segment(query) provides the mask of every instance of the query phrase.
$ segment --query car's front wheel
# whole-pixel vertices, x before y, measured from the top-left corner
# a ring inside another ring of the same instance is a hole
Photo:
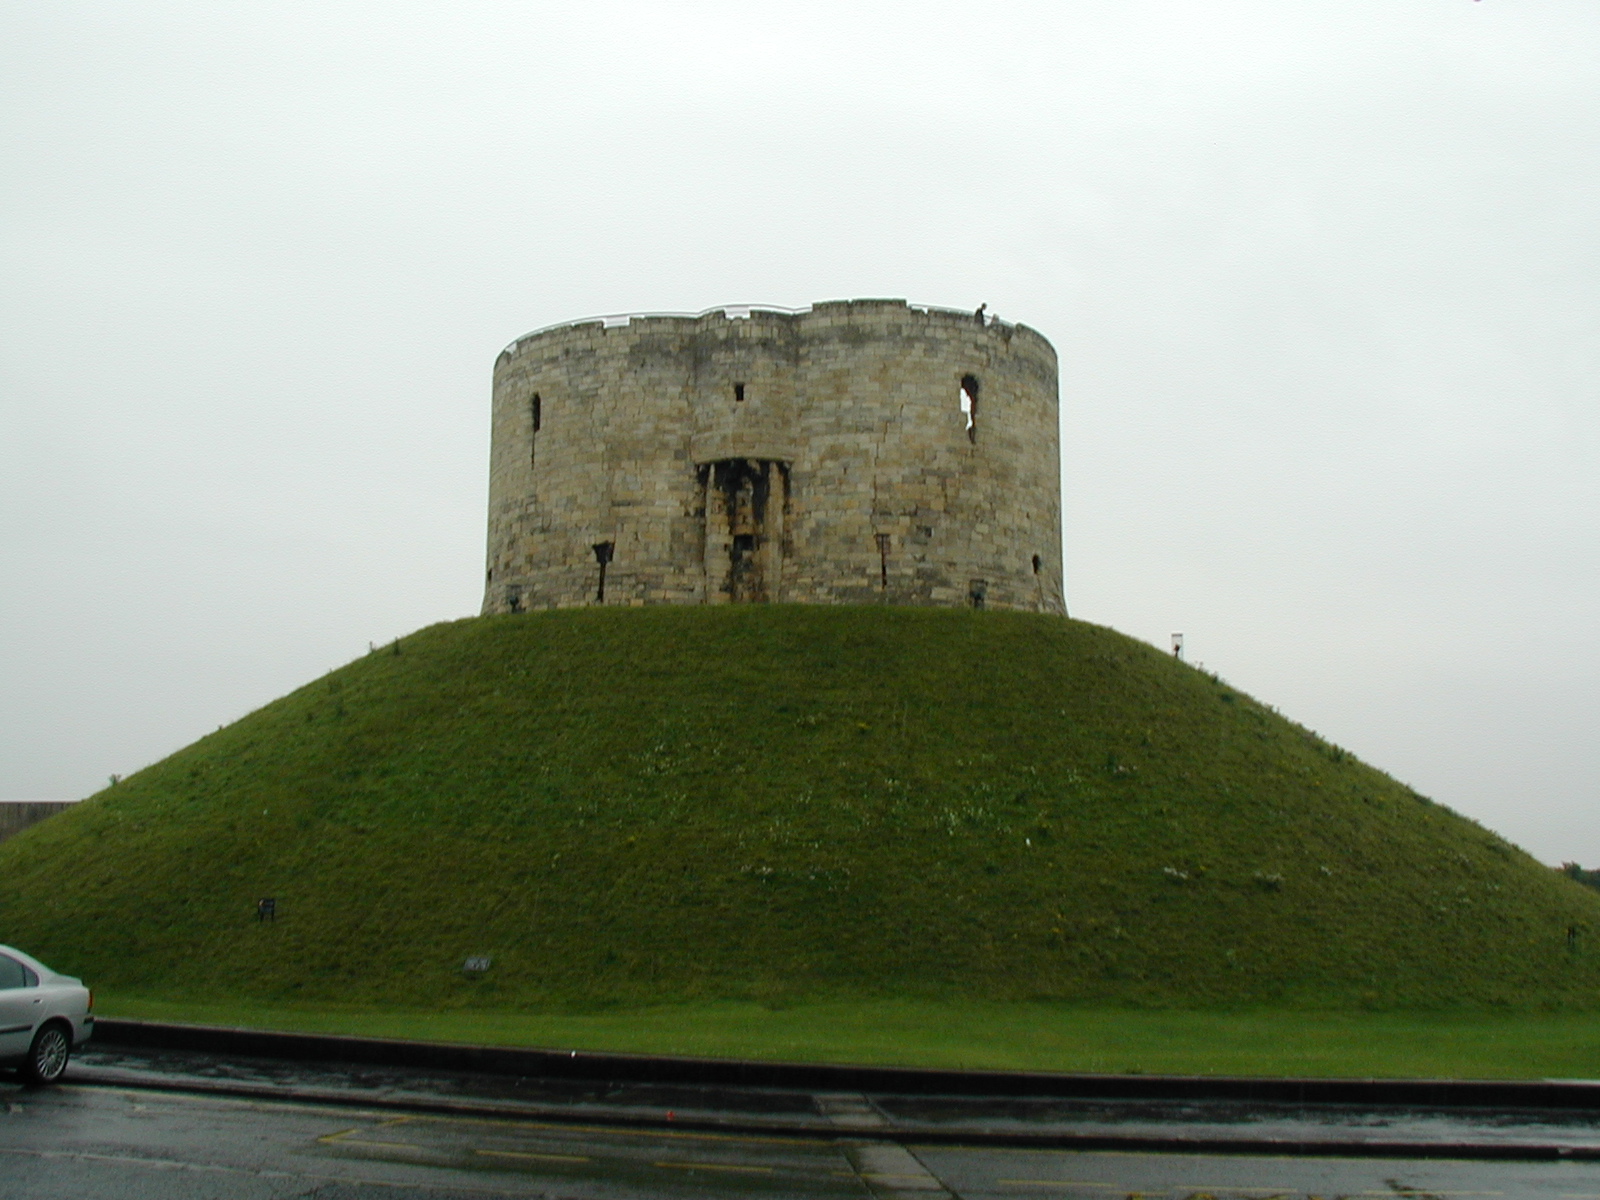
[[[52,1084],[60,1079],[66,1068],[70,1052],[70,1037],[59,1023],[46,1024],[35,1036],[27,1058],[23,1065],[22,1072],[25,1078],[33,1084]]]

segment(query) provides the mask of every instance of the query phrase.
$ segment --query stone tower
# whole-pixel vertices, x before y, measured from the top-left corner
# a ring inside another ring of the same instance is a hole
[[[931,604],[1064,613],[1060,511],[1057,364],[1052,345],[1034,330],[972,313],[910,306],[898,299],[824,302],[798,312],[730,307],[692,316],[640,316],[573,323],[527,334],[500,354],[494,372],[485,614],[592,604],[769,602]]]

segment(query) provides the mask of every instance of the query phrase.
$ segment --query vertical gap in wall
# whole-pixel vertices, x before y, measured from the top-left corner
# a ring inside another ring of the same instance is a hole
[[[969,374],[963,376],[960,382],[960,409],[966,419],[966,429],[969,441],[975,443],[976,439],[979,392],[979,382],[975,376]]]
[[[766,602],[768,598],[763,567],[767,555],[760,553],[766,540],[766,521],[770,482],[766,462],[762,460],[732,460],[729,499],[729,527],[732,538],[730,568],[730,598],[735,602]]]
[[[530,423],[529,460],[530,469],[534,468],[536,451],[537,435],[542,425],[542,401],[539,394],[535,393],[531,398],[529,408]]]
[[[733,385],[734,398],[735,402],[743,402],[745,399],[745,383],[736,381]]]
[[[596,603],[603,604],[605,599],[605,587],[607,566],[612,561],[614,549],[614,541],[603,541],[592,546],[599,568],[598,584],[596,598]]]
[[[969,598],[972,608],[981,610],[985,607],[987,584],[985,580],[977,579],[971,581],[969,589]]]
[[[886,592],[888,583],[887,564],[891,539],[891,535],[887,533],[876,533],[875,538],[880,559],[880,580],[881,590]]]
[[[1042,557],[1038,554],[1032,555],[1032,570],[1035,575],[1040,574],[1042,563]]]

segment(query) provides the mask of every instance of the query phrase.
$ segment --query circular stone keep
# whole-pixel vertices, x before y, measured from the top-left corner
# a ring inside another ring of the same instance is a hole
[[[530,334],[503,351],[495,365],[485,614],[592,604],[765,602],[945,605],[1063,613],[1057,363],[1051,344],[1033,330],[972,313],[913,307],[895,299],[819,303],[807,310],[720,309],[698,315],[584,321]]]

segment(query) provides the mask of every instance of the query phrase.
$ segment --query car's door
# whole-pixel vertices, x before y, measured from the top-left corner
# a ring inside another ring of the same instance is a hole
[[[40,1017],[42,998],[37,976],[20,962],[0,953],[0,1058],[19,1057],[27,1052],[33,1030]]]

